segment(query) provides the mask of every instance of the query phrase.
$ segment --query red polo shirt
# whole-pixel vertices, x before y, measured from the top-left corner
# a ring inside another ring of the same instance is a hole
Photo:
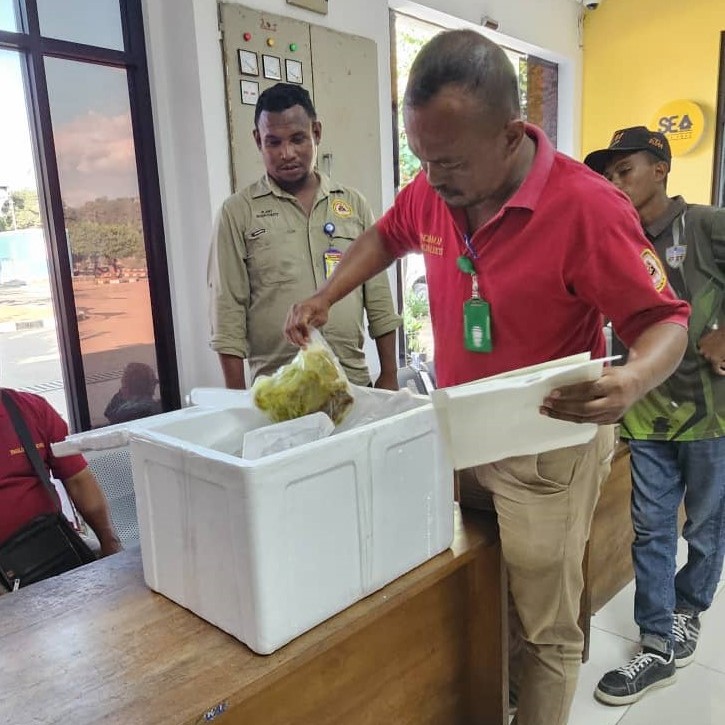
[[[17,435],[11,420],[4,406],[0,400],[0,543],[37,516],[56,510],[50,500],[47,490],[37,477]],[[21,411],[40,456],[55,478],[65,480],[77,474],[88,465],[82,455],[57,458],[53,455],[49,444],[64,440],[68,432],[66,424],[56,411],[40,396],[13,390],[12,394]]]
[[[467,230],[465,210],[449,208],[428,183],[422,171],[397,197],[394,205],[376,225],[389,251],[397,257],[409,252],[424,252],[436,356],[436,374],[441,388],[588,350],[595,357],[605,354],[602,314],[612,320],[618,334],[628,346],[650,325],[671,321],[686,327],[690,307],[673,295],[654,251],[642,232],[640,221],[629,200],[610,183],[581,164],[555,151],[543,131],[528,124],[526,131],[537,145],[534,162],[522,185],[495,216],[472,234],[471,244],[477,253],[475,264],[482,297],[490,303],[493,345],[492,353],[475,353],[464,349],[463,306],[472,291],[471,275],[458,270],[456,260],[465,250],[463,235]]]

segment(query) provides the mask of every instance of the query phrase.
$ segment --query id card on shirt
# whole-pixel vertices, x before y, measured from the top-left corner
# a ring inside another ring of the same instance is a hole
[[[464,324],[464,347],[471,352],[487,353],[492,351],[491,319],[489,302],[477,297],[465,301],[463,318]]]
[[[340,250],[330,247],[324,252],[323,257],[325,277],[326,280],[330,278],[342,258],[343,254]]]

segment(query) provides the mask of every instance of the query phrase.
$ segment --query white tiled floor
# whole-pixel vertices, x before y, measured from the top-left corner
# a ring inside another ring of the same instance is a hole
[[[725,725],[725,592],[725,580],[721,580],[713,606],[702,618],[702,632],[694,664],[679,670],[677,682],[672,686],[648,693],[639,702],[627,707],[607,707],[595,701],[592,694],[599,678],[608,670],[622,665],[637,650],[638,630],[633,620],[634,583],[628,585],[598,613],[592,619],[590,659],[582,668],[569,725]],[[678,553],[678,566],[685,562],[686,546],[682,541]]]

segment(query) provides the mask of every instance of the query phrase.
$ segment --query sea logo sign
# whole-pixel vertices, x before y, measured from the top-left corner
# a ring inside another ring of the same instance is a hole
[[[668,103],[659,109],[652,120],[651,127],[665,135],[670,145],[673,156],[682,156],[693,150],[701,140],[704,133],[704,114],[700,106],[690,100],[676,100]]]

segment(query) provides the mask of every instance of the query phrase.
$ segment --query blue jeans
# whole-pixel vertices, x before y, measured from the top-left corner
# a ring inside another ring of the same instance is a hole
[[[673,610],[700,613],[710,607],[721,574],[725,549],[725,437],[689,442],[647,441],[630,440],[632,480],[632,515],[635,537],[632,549],[636,581],[635,604],[635,618],[643,638],[649,642],[661,640],[672,645]],[[688,544],[688,561],[676,575],[677,528],[678,508],[684,496],[687,519],[682,533]]]

